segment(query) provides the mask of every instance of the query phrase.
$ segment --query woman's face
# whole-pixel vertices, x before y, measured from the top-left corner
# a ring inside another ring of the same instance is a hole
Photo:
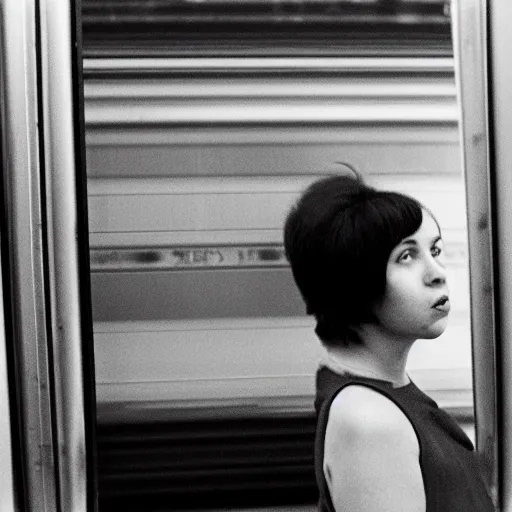
[[[380,327],[387,335],[408,341],[413,341],[420,338],[429,339],[435,338],[442,334],[446,328],[450,306],[442,242],[437,224],[428,212],[423,211],[423,222],[417,231],[400,242],[392,251],[387,264],[385,293],[382,299],[376,304],[375,311]]]

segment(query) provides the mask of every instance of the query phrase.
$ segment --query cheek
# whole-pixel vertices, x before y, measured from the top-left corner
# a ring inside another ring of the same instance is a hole
[[[410,289],[410,285],[407,279],[400,279],[401,276],[396,274],[388,276],[382,304],[386,309],[394,308],[394,309],[403,307],[409,300],[413,299],[414,295]]]
[[[375,310],[376,315],[380,322],[387,325],[400,324],[411,320],[417,313],[419,309],[419,304],[413,290],[408,287],[406,283],[389,280],[386,289],[383,299],[377,306]]]
[[[389,268],[386,277],[386,287],[385,294],[389,300],[396,304],[420,301],[422,294],[422,267],[418,264],[405,267],[399,267]]]
[[[408,320],[411,318],[411,313],[414,309],[409,302],[401,300],[400,297],[395,296],[392,294],[388,294],[385,298],[380,309],[377,310],[377,317],[382,325],[390,327],[399,325]]]
[[[418,298],[413,289],[405,287],[402,287],[398,289],[390,289],[388,297],[388,301],[395,309],[399,309],[408,310],[417,308],[418,304]]]

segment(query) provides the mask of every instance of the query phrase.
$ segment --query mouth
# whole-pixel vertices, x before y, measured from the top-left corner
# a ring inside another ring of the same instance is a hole
[[[439,298],[436,301],[432,306],[432,308],[442,312],[448,313],[450,310],[450,303],[448,295],[444,295]]]

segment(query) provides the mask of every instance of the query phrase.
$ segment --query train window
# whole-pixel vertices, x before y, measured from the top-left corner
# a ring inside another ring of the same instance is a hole
[[[174,508],[238,507],[315,504],[316,496],[312,457],[314,372],[322,351],[283,254],[282,227],[285,213],[302,189],[319,176],[355,167],[371,184],[412,194],[434,211],[443,228],[453,303],[451,325],[438,340],[419,340],[411,353],[409,370],[414,381],[454,416],[474,439],[471,333],[465,187],[462,169],[458,108],[447,2],[435,0],[248,2],[108,2],[84,1],[84,82],[91,274],[95,348],[100,511],[139,505],[156,509],[172,501]]]

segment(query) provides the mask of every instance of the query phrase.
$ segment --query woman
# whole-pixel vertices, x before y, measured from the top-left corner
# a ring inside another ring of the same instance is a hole
[[[306,303],[307,312],[317,318],[316,333],[327,350],[328,358],[318,369],[316,407],[318,416],[315,458],[320,510],[334,512],[489,512],[495,509],[483,483],[472,443],[456,423],[410,381],[406,371],[408,352],[417,339],[433,339],[442,334],[446,328],[450,305],[440,228],[431,212],[414,199],[398,193],[374,190],[358,178],[336,176],[318,181],[309,187],[288,215],[285,226],[285,249],[297,285]]]

